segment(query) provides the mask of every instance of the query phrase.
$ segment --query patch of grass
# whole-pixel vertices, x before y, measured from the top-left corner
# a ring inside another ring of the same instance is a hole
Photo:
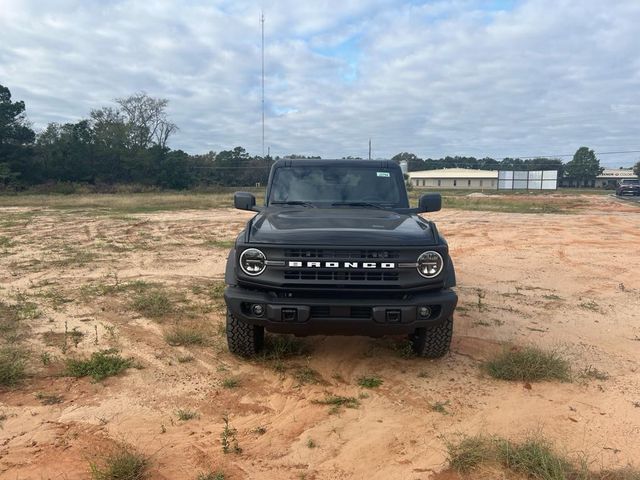
[[[240,381],[238,379],[231,377],[227,378],[225,378],[222,382],[222,387],[228,389],[232,389],[236,388],[240,385]]]
[[[47,366],[51,364],[53,360],[53,359],[52,355],[48,352],[45,351],[40,354],[40,359],[43,365],[43,366]]]
[[[480,465],[497,461],[496,450],[496,446],[493,438],[480,435],[474,436],[466,436],[459,442],[446,442],[449,467],[461,473],[468,473]]]
[[[583,302],[579,304],[579,307],[588,310],[595,312],[599,312],[600,310],[598,303],[593,300]]]
[[[358,385],[364,388],[371,388],[369,389],[377,388],[383,384],[383,380],[379,377],[375,375],[370,375],[368,376],[363,376],[359,377],[358,381]]]
[[[316,448],[317,446],[317,445],[313,439],[309,438],[306,443],[307,447],[310,449]]]
[[[24,333],[21,323],[22,318],[16,305],[11,305],[4,302],[0,301],[0,337],[9,343],[13,343],[19,340]]]
[[[178,356],[177,359],[178,363],[187,363],[192,362],[195,358],[191,355],[181,355],[183,356]]]
[[[514,348],[505,351],[483,364],[485,371],[494,378],[503,380],[518,381],[538,381],[549,380],[570,381],[571,372],[569,362],[558,353],[554,351],[546,351],[533,346]]]
[[[225,414],[223,417],[224,427],[221,435],[222,449],[224,454],[233,453],[238,454],[242,452],[237,440],[237,430],[230,425],[228,415]]]
[[[90,465],[91,478],[94,480],[145,480],[148,476],[148,470],[150,462],[148,458],[136,450],[133,446],[125,444],[120,444],[99,461]]]
[[[205,473],[201,473],[197,475],[196,480],[225,480],[226,477],[225,477],[224,473],[220,472],[207,472]]]
[[[360,406],[359,400],[354,397],[350,397],[334,395],[326,395],[324,399],[316,400],[312,400],[312,403],[316,404],[332,406],[331,407],[330,413],[338,413],[342,407],[354,409]]]
[[[65,256],[60,259],[52,261],[51,266],[61,268],[70,267],[81,267],[93,262],[97,259],[97,253],[84,250],[80,250],[67,246],[65,249]]]
[[[62,403],[63,399],[64,398],[60,395],[53,394],[37,393],[36,395],[36,399],[40,400],[40,402],[44,405],[52,405]]]
[[[554,480],[563,480],[567,478],[571,469],[569,462],[564,458],[555,452],[551,444],[541,437],[531,437],[526,439],[521,443],[516,443],[505,440],[501,440],[497,441],[498,453],[498,457],[502,465],[506,468],[515,472],[525,475],[530,478],[534,478]]]
[[[446,408],[449,404],[450,403],[448,400],[443,402],[442,401],[438,401],[434,403],[430,407],[432,411],[440,413],[444,415],[448,415],[449,413],[447,409]]]
[[[204,246],[215,248],[229,249],[233,247],[235,244],[235,240],[210,239],[209,239],[204,242]]]
[[[191,327],[180,326],[173,329],[173,330],[165,335],[165,339],[169,345],[176,346],[205,345],[205,335],[200,331]]]
[[[158,288],[147,291],[145,290],[136,292],[133,297],[131,306],[134,310],[143,315],[150,318],[160,318],[165,317],[174,312],[175,306],[168,294],[164,289]]]
[[[5,250],[14,246],[15,242],[8,237],[6,236],[0,236],[0,249],[4,249]]]
[[[608,373],[590,365],[590,366],[586,367],[582,373],[582,377],[598,380],[604,381],[609,379],[610,377]]]
[[[95,381],[100,381],[108,377],[117,375],[129,368],[133,366],[133,360],[124,358],[112,350],[94,352],[89,359],[67,359],[66,372],[67,376],[79,377],[90,376]]]
[[[185,409],[181,409],[177,410],[176,415],[180,421],[186,421],[199,418],[199,414],[196,412],[191,410]]]
[[[298,356],[304,355],[308,353],[308,348],[306,344],[296,337],[283,335],[267,335],[265,338],[265,344],[261,353],[259,354],[258,359],[262,361],[278,361]]]
[[[542,296],[544,297],[543,298],[550,301],[559,301],[563,300],[562,297],[559,296],[555,294],[546,294]]]
[[[320,374],[316,370],[308,366],[304,366],[296,367],[293,372],[293,378],[297,381],[299,385],[313,384],[317,384],[322,382],[322,378]]]
[[[14,346],[7,346],[0,348],[0,386],[13,386],[17,384],[26,377],[26,363],[27,353],[24,349]]]
[[[482,435],[466,436],[457,442],[446,442],[449,467],[463,474],[471,474],[469,478],[473,478],[473,472],[481,466],[496,467],[505,471],[499,478],[511,478],[515,474],[519,478],[529,478],[539,480],[640,480],[640,471],[629,467],[613,470],[590,471],[584,458],[573,461],[566,456],[559,453],[553,444],[537,433],[529,436],[519,443],[499,437]]]

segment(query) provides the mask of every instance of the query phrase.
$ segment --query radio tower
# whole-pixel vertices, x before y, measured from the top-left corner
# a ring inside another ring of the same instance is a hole
[[[262,11],[261,12],[260,20],[261,24],[261,65],[262,69],[261,74],[261,90],[262,124],[262,157],[265,158],[265,98],[264,75],[264,15]]]

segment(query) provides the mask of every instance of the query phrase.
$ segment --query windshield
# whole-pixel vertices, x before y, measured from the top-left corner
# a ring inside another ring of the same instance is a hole
[[[624,185],[636,185],[640,184],[640,180],[636,179],[629,179],[627,180],[622,180],[621,184],[622,183]]]
[[[398,171],[393,169],[370,167],[323,165],[325,166],[300,166],[277,168],[272,181],[269,204],[285,203],[298,204],[354,204],[359,203],[365,206],[400,207],[407,207],[406,197],[403,180],[398,178]]]

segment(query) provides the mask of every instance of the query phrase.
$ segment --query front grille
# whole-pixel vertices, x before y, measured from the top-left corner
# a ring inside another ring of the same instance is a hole
[[[372,318],[372,307],[356,306],[349,307],[335,306],[336,307],[329,306],[312,306],[310,310],[310,316],[313,318],[343,318],[366,319]]]
[[[389,282],[398,281],[399,277],[399,273],[395,272],[369,271],[342,271],[320,270],[284,270],[284,280],[309,280],[354,281],[382,281]]]
[[[369,249],[304,249],[297,248],[293,249],[285,249],[284,254],[285,258],[295,258],[334,259],[391,259],[400,257],[400,252],[395,250]]]

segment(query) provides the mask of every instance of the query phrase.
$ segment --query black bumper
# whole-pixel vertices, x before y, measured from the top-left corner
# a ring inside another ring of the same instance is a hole
[[[261,291],[251,290],[235,286],[229,286],[225,289],[224,296],[227,306],[236,318],[249,323],[263,326],[270,331],[280,333],[289,333],[301,336],[323,334],[379,336],[412,333],[416,328],[437,325],[452,315],[457,303],[457,294],[449,289],[432,292],[412,293],[408,299],[366,299],[345,297],[342,293],[334,298],[280,298]],[[261,315],[256,315],[253,311],[253,305],[260,305],[263,311]],[[428,307],[429,315],[420,315],[421,307]]]

